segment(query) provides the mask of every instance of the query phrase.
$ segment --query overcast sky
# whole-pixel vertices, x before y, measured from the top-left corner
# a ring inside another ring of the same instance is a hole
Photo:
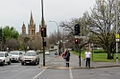
[[[39,28],[40,27],[38,27],[41,22],[41,0],[0,0],[0,26],[4,27],[5,26],[11,26],[15,27],[15,29],[21,33],[22,30],[21,29],[23,22],[24,22],[27,27],[28,27],[28,26],[30,19],[30,15],[31,11],[32,11],[35,24],[36,24],[37,32]],[[78,18],[82,16],[84,12],[89,11],[91,7],[95,4],[95,0],[44,0],[44,13],[45,21],[47,25],[48,31],[48,35],[57,29],[56,27],[57,27],[55,23],[51,22],[49,22],[50,20],[55,21],[59,24],[62,21],[68,20],[68,21],[73,18]]]

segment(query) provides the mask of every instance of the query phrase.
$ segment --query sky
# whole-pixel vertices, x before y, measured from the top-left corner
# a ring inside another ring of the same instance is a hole
[[[21,27],[22,29],[23,21],[26,26],[28,29],[28,25],[30,22],[30,15],[32,11],[34,21],[36,25],[36,29],[38,33],[39,29],[38,31],[39,27],[40,23],[41,25],[41,0],[0,0],[0,27],[11,26],[12,26],[20,33],[22,32]],[[57,23],[58,24],[62,21],[68,21],[73,18],[77,18],[82,17],[83,13],[87,11],[90,11],[90,7],[91,9],[94,5],[95,4],[95,0],[43,0],[44,2],[44,14],[45,22],[47,26],[48,31],[48,35],[49,35],[55,31],[57,31],[57,25],[58,27]],[[56,21],[56,23],[54,22],[49,22],[52,21]]]

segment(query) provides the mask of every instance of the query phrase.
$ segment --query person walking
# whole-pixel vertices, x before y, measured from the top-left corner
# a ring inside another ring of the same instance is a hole
[[[66,50],[61,54],[63,55],[61,55],[64,60],[65,65],[66,63],[66,58],[65,60]]]
[[[85,58],[84,58],[86,61],[86,68],[88,66],[90,69],[90,63],[91,53],[89,49],[85,52]]]
[[[70,67],[69,66],[70,54],[69,50],[66,50],[65,56],[66,62],[66,67]]]

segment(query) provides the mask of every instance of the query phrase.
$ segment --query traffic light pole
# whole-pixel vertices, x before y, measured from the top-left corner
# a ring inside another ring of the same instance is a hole
[[[81,48],[78,44],[79,48],[79,67],[81,67]]]
[[[43,66],[45,66],[45,51],[44,40],[45,42],[44,35],[44,31],[43,33],[42,41],[43,43]],[[44,12],[43,7],[43,0],[41,0],[42,13],[42,28],[46,27],[44,25],[44,14],[43,10]]]
[[[81,47],[79,45],[79,39],[77,37],[75,40],[75,44],[77,44],[77,46],[79,54],[79,67],[81,67]],[[78,24],[77,23],[74,27],[74,35],[79,37],[80,35],[79,36],[80,32],[80,25]]]

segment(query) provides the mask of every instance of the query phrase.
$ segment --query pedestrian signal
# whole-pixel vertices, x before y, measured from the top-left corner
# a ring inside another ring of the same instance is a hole
[[[74,35],[79,35],[80,31],[80,25],[78,24],[77,23],[74,27]]]
[[[75,39],[75,44],[79,44],[79,39]]]

